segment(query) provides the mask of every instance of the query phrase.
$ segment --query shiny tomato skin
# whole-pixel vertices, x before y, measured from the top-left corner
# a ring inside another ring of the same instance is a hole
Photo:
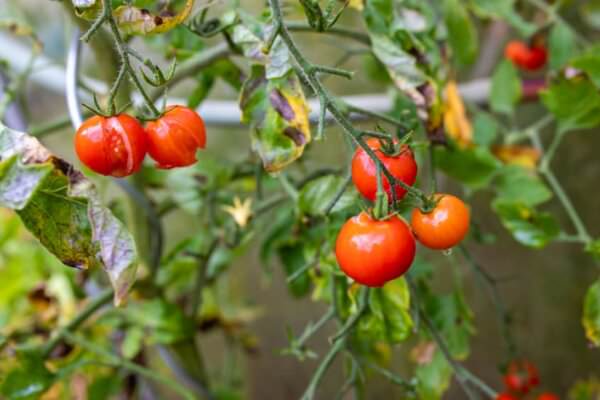
[[[418,169],[412,152],[408,146],[403,146],[400,153],[396,156],[392,157],[383,154],[380,149],[381,145],[379,140],[375,138],[370,138],[366,143],[376,154],[393,176],[410,186],[415,183]],[[376,196],[377,186],[376,165],[365,151],[359,147],[354,154],[352,161],[352,180],[357,189],[363,196],[369,200],[374,201]],[[401,199],[407,192],[397,184],[396,189],[396,198]],[[390,184],[387,178],[383,177],[383,187],[391,198]]]
[[[136,118],[126,114],[120,114],[113,117],[93,116],[83,122],[77,131],[75,137],[75,150],[81,162],[92,170],[100,174],[121,177],[131,175],[139,170],[147,151],[147,143],[145,131]]]
[[[547,60],[547,49],[542,45],[537,45],[530,47],[522,41],[510,41],[505,48],[505,57],[511,61],[517,66],[525,70],[534,71],[543,67]]]
[[[367,212],[363,212],[351,218],[342,226],[336,241],[336,256],[338,263],[345,274],[361,284],[372,287],[379,287],[390,281],[404,274],[410,267],[414,259],[416,247],[414,238],[407,224],[401,218],[394,216],[386,220],[380,221],[373,219]]]
[[[547,392],[539,395],[538,394],[537,400],[560,400],[560,398],[556,395],[552,393]]]
[[[518,400],[518,398],[509,393],[500,393],[496,396],[495,400]]]
[[[188,166],[196,162],[196,150],[205,148],[206,144],[206,131],[203,119],[193,110],[187,107],[178,105],[169,107],[165,113],[158,119],[147,123],[146,128],[148,136],[148,151],[150,155],[156,162],[158,168],[168,169],[176,167],[181,167]]]
[[[424,213],[419,209],[414,209],[412,213],[411,224],[414,233],[417,239],[425,246],[432,249],[442,250],[451,248],[459,243],[465,237],[469,230],[470,214],[469,210],[465,204],[458,198],[454,196],[446,194],[436,194],[435,198],[438,202],[435,208],[430,213]]]
[[[510,390],[514,392],[519,392],[525,394],[540,383],[538,371],[534,364],[526,360],[513,360],[508,366],[504,379],[505,386]]]

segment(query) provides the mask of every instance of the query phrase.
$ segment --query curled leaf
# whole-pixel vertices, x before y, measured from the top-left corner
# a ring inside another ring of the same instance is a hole
[[[115,304],[121,304],[135,279],[137,264],[136,248],[132,237],[120,221],[106,208],[101,205],[98,195],[92,183],[65,161],[53,155],[34,138],[24,133],[11,130],[0,124],[0,206],[10,208],[16,211],[29,231],[53,254],[65,264],[72,267],[83,269],[100,266],[107,272],[115,291]]]
[[[261,158],[265,169],[270,172],[275,172],[279,171],[302,155],[304,148],[311,140],[311,136],[308,117],[309,109],[298,78],[291,70],[285,77],[267,80],[265,67],[258,65],[254,65],[249,79],[244,84],[240,98],[240,107],[242,111],[242,122],[250,124],[252,131],[252,145]]]
[[[465,107],[457,85],[455,81],[452,80],[447,83],[445,93],[446,98],[445,100],[444,123],[447,134],[458,143],[460,147],[465,148],[471,145],[473,141],[473,128],[466,114]]]
[[[585,330],[586,336],[594,346],[600,346],[600,280],[596,282],[589,288],[584,301],[584,308],[582,322]]]
[[[149,10],[136,7],[129,5],[124,5],[117,8],[113,13],[118,25],[125,33],[134,34],[142,34],[163,33],[172,29],[183,22],[189,15],[192,10],[194,4],[194,0],[187,0],[184,6],[178,13],[174,14],[167,10],[162,12],[153,14]]]
[[[499,145],[493,147],[492,150],[493,154],[504,163],[521,166],[534,171],[541,156],[541,152],[537,149],[531,146],[513,145]]]

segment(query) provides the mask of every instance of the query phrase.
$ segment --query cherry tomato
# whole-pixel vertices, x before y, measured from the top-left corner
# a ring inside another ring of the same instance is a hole
[[[463,202],[458,198],[454,196],[446,194],[436,194],[434,198],[437,202],[435,207],[430,213],[425,213],[418,209],[414,209],[412,213],[411,224],[416,237],[425,246],[434,249],[447,249],[452,247],[459,243],[465,236],[469,229],[470,214],[469,210]]]
[[[547,51],[543,45],[535,45],[531,47],[521,41],[510,41],[505,48],[505,55],[507,59],[511,60],[514,64],[523,69],[533,71],[539,69],[545,65],[547,58]]]
[[[398,155],[392,156],[388,156],[383,153],[381,149],[381,145],[379,139],[371,138],[366,143],[375,153],[392,175],[406,184],[410,186],[414,184],[417,174],[417,166],[412,152],[408,146],[404,145],[400,150]],[[359,147],[354,154],[352,161],[352,179],[354,184],[360,193],[366,198],[372,201],[375,200],[377,189],[377,169],[375,163],[363,149]],[[405,195],[406,191],[401,187],[396,184],[396,198],[399,199]],[[383,186],[390,197],[391,195],[390,185],[387,178],[383,177]]]
[[[540,384],[539,375],[536,367],[530,362],[526,360],[515,360],[510,363],[507,369],[504,379],[505,384],[508,389],[514,392],[528,393],[530,389]]]
[[[75,150],[82,163],[99,174],[120,177],[128,176],[139,170],[147,151],[147,142],[145,132],[138,120],[128,114],[120,114],[112,117],[94,116],[86,120],[79,128],[75,136]]]
[[[560,400],[558,396],[552,393],[551,393],[548,392],[540,394],[537,398],[537,400]]]
[[[518,400],[517,397],[516,397],[509,393],[500,393],[496,396],[495,400]]]
[[[338,263],[343,271],[357,282],[370,287],[378,287],[404,274],[412,264],[415,254],[415,241],[407,224],[396,215],[386,220],[375,220],[367,212],[362,212],[347,221],[340,230],[336,243],[336,256]]]
[[[182,106],[177,105],[168,108],[166,112],[157,120],[149,122],[146,126],[146,130],[148,134],[148,151],[151,157],[156,161],[159,168],[167,169],[177,167],[188,166],[196,162],[196,153],[198,149],[203,149],[206,144],[206,132],[204,123],[201,117],[192,109]]]

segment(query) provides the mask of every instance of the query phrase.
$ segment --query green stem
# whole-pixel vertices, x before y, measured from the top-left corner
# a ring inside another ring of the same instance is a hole
[[[369,293],[370,291],[368,287],[364,286],[361,290],[358,301],[358,308],[357,312],[347,319],[340,331],[335,334],[329,341],[334,342],[348,335],[352,329],[356,326],[360,319],[367,310]]]
[[[313,400],[315,396],[315,392],[324,376],[327,371],[335,359],[338,353],[344,349],[346,342],[346,338],[344,337],[335,342],[328,352],[325,356],[312,377],[310,382],[308,386],[301,399],[304,400]]]
[[[214,239],[205,255],[199,256],[196,280],[193,289],[189,312],[191,317],[195,319],[196,316],[201,309],[203,289],[206,282],[206,275],[208,264],[212,255],[217,248],[219,243],[219,239]]]
[[[130,371],[162,384],[184,397],[186,399],[193,400],[197,398],[187,389],[179,383],[161,374],[122,358],[83,338],[70,332],[65,332],[64,337],[71,343],[79,346],[85,350],[105,358],[115,367],[122,367]]]
[[[65,335],[71,331],[75,330],[78,328],[90,317],[98,310],[110,302],[113,295],[113,289],[106,289],[91,301],[68,323],[63,327],[56,331],[45,345],[42,351],[43,358],[47,358],[60,342]]]
[[[321,329],[335,316],[335,311],[333,307],[330,307],[326,313],[314,324],[308,326],[307,328],[296,342],[295,345],[299,347],[303,347],[310,338]]]
[[[352,39],[358,42],[366,45],[370,45],[371,41],[368,35],[364,33],[355,31],[349,29],[343,28],[333,27],[323,32],[320,33],[340,36]],[[312,27],[305,23],[299,22],[287,22],[285,26],[288,30],[293,31],[300,32],[313,33],[317,33]]]

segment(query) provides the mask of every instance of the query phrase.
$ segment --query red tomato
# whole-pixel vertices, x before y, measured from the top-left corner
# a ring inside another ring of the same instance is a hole
[[[392,175],[406,184],[410,186],[414,184],[417,174],[417,165],[414,159],[413,154],[409,147],[405,145],[402,147],[399,154],[395,156],[386,156],[380,149],[381,145],[379,139],[371,138],[366,143],[375,153]],[[354,154],[352,161],[352,179],[354,184],[360,193],[366,198],[372,201],[375,200],[377,189],[377,178],[376,174],[377,170],[375,163],[363,149],[359,147]],[[402,187],[396,185],[396,195],[397,199],[402,198],[406,192]],[[383,177],[383,186],[390,197],[391,195],[390,185],[387,178]]]
[[[539,375],[536,367],[530,362],[526,360],[515,360],[510,363],[507,369],[504,379],[506,387],[513,392],[528,393],[530,389],[540,384]]]
[[[75,136],[75,150],[81,162],[94,171],[100,174],[121,177],[127,176],[139,170],[145,156],[147,148],[147,142],[145,132],[138,120],[128,114],[120,114],[112,117],[94,116],[86,120],[79,128]]]
[[[552,393],[551,393],[548,392],[540,394],[537,398],[537,400],[560,400],[558,396]]]
[[[467,235],[469,228],[470,214],[469,210],[463,202],[458,198],[454,196],[446,194],[435,194],[435,200],[439,202],[432,211],[428,213],[424,213],[419,209],[414,209],[412,213],[411,224],[416,237],[425,246],[433,249],[437,249],[441,250],[451,248],[460,242]]]
[[[370,287],[378,287],[404,274],[412,264],[415,254],[415,241],[407,224],[401,219],[395,216],[383,221],[375,220],[365,211],[347,221],[340,230],[336,243],[336,256],[338,263],[343,271],[357,282]]]
[[[148,151],[151,157],[156,161],[159,168],[169,169],[170,168],[188,166],[196,162],[196,153],[198,149],[203,149],[206,144],[206,132],[204,123],[201,117],[192,109],[182,106],[176,105],[168,108],[166,112],[157,120],[149,122],[146,126],[149,144]]]
[[[523,69],[533,71],[539,69],[545,65],[547,58],[547,52],[544,46],[540,45],[537,45],[530,47],[521,41],[510,41],[505,48],[505,55],[507,59],[511,60],[514,64]]]
[[[516,397],[509,393],[500,393],[496,396],[495,400],[518,400],[517,397]]]

